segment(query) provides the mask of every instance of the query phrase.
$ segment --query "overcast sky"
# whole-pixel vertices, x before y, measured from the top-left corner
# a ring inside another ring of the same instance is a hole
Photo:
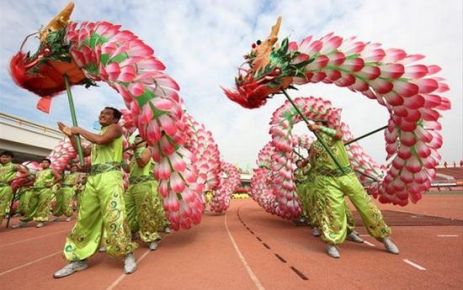
[[[316,39],[332,31],[342,37],[357,36],[359,40],[383,43],[383,48],[401,48],[411,54],[426,54],[423,64],[438,64],[442,69],[439,75],[447,80],[451,90],[443,95],[452,101],[452,110],[444,112],[441,120],[443,127],[444,145],[440,152],[445,161],[458,161],[463,159],[463,126],[462,113],[463,71],[462,21],[463,9],[461,0],[446,0],[330,1],[311,0],[299,1],[257,1],[253,0],[215,1],[170,1],[146,0],[136,1],[100,0],[96,1],[78,0],[72,18],[75,22],[107,20],[133,32],[154,49],[156,57],[166,64],[168,74],[179,83],[187,111],[212,132],[224,159],[244,168],[254,167],[258,152],[270,139],[268,132],[271,113],[284,102],[284,97],[276,97],[263,108],[256,110],[247,110],[228,100],[219,86],[231,87],[239,65],[243,62],[242,56],[250,50],[251,43],[258,39],[264,39],[277,16],[282,16],[283,20],[280,37],[289,36],[290,40],[298,41],[312,34]],[[16,53],[24,37],[44,25],[66,5],[67,0],[0,0],[0,111],[52,127],[60,120],[70,123],[69,111],[65,95],[54,98],[51,113],[47,115],[34,109],[38,98],[29,92],[15,86],[8,73],[8,66],[11,56]],[[343,120],[351,126],[354,135],[360,135],[387,124],[388,115],[385,108],[363,96],[332,85],[318,84],[302,86],[293,96],[314,96],[329,99],[337,106],[343,108]],[[78,117],[81,126],[91,128],[96,120],[99,110],[106,105],[123,107],[122,98],[104,84],[97,88],[86,89],[79,87],[73,88]],[[385,158],[384,134],[378,134],[360,143],[376,161],[383,163]],[[305,132],[300,124],[298,132]]]

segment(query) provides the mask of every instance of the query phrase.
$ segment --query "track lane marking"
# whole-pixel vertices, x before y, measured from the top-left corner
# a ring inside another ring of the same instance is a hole
[[[424,271],[427,269],[407,259],[403,259],[404,262],[419,270]]]
[[[369,242],[365,240],[364,239],[364,243],[371,247],[376,247],[376,245],[373,245],[375,244]]]
[[[459,235],[455,234],[440,234],[442,235],[437,235],[437,237],[446,237],[444,238],[449,237],[459,237]]]
[[[0,277],[1,276],[23,268],[28,266],[46,259],[59,254],[63,252],[64,251],[60,250],[51,254],[37,259],[27,263],[21,265],[0,273]]]
[[[111,285],[106,288],[107,290],[111,290],[119,284],[125,277],[129,275],[124,273],[125,274],[121,274]],[[152,251],[148,249],[136,262],[137,262],[137,266],[138,268],[138,263],[142,261],[147,255],[147,254],[151,252]]]
[[[228,227],[227,219],[227,215],[225,214],[224,222],[226,230],[230,239],[235,250],[246,270],[251,279],[254,283],[257,289],[261,290],[265,289],[245,259],[238,247]]]
[[[0,249],[5,247],[22,243],[33,240],[40,239],[45,237],[50,236],[61,233],[66,232],[70,232],[71,230],[69,229],[67,230],[59,231],[36,237],[31,238],[18,241],[7,244],[2,245],[1,244]]]

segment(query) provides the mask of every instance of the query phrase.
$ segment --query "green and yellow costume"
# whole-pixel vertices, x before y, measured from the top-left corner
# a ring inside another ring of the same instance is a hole
[[[367,230],[370,235],[380,240],[390,235],[391,231],[384,221],[381,212],[371,200],[359,181],[351,167],[343,142],[334,138],[335,131],[326,127],[322,127],[320,136],[331,151],[340,164],[342,169],[339,169],[318,140],[313,143],[311,158],[312,169],[316,175],[313,189],[316,197],[320,199],[320,204],[318,207],[321,211],[320,219],[319,223],[322,231],[322,239],[326,242],[334,245],[341,244],[345,239],[348,232],[348,222],[350,213],[343,196],[348,196],[352,203],[358,211]]]
[[[71,173],[65,175],[60,189],[55,193],[56,201],[56,205],[54,210],[53,215],[57,217],[64,215],[67,217],[71,217],[73,213],[72,203],[75,193],[78,181],[79,173],[75,172]]]
[[[29,207],[29,205],[30,199],[33,193],[33,189],[32,186],[24,186],[18,189],[19,199],[19,203],[18,212],[23,216],[27,214]]]
[[[12,188],[10,184],[14,179],[16,175],[16,165],[9,161],[6,165],[0,164],[0,226],[4,218],[7,210],[9,210],[9,206],[11,201],[13,197],[13,192]]]
[[[136,159],[141,155],[146,148],[142,147],[137,149],[129,165],[130,174],[129,179],[129,185],[128,189],[124,195],[129,223],[132,232],[138,231],[141,240],[148,243],[161,239],[159,232],[163,231],[166,226],[166,222],[164,210],[162,205],[162,201],[158,192],[158,183],[153,176],[154,163],[151,158],[144,167],[140,167],[137,163]]]
[[[25,216],[20,220],[23,222],[28,222],[32,220],[39,222],[47,222],[50,211],[50,207],[53,196],[53,191],[52,189],[54,182],[55,177],[51,168],[47,168],[37,172],[35,181],[33,186],[31,195],[28,204],[28,209]]]
[[[106,231],[104,243],[106,246],[106,253],[112,256],[121,257],[133,252],[137,245],[131,241],[131,236],[130,229],[128,224],[123,196],[124,192],[122,174],[121,169],[123,148],[122,135],[110,143],[101,145],[93,144],[91,155],[92,164],[90,173],[87,179],[85,190],[80,198],[80,204],[76,224],[67,238],[64,248],[64,255],[68,261],[84,260],[95,253],[99,247],[103,232]],[[104,133],[107,127],[104,127],[101,133]]]

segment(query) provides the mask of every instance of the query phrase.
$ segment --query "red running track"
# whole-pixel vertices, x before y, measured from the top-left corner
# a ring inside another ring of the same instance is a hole
[[[341,259],[329,258],[324,251],[324,244],[318,239],[311,237],[309,228],[295,226],[290,222],[267,214],[252,200],[235,200],[226,215],[205,214],[201,224],[190,230],[166,235],[157,251],[149,252],[144,244],[135,253],[140,262],[137,272],[126,276],[122,272],[123,262],[98,253],[91,258],[89,269],[59,280],[52,279],[52,273],[65,264],[61,253],[65,237],[73,223],[51,223],[43,228],[30,227],[13,230],[1,228],[0,233],[0,289],[201,289],[463,289],[463,226],[393,226],[393,238],[402,251],[399,256],[386,253],[381,244],[370,237],[363,236],[369,244],[358,244],[347,242],[340,247]],[[417,205],[401,208],[381,205],[381,209],[386,209],[458,219],[463,219],[463,194],[428,194]],[[359,225],[358,231],[363,235],[366,231]]]

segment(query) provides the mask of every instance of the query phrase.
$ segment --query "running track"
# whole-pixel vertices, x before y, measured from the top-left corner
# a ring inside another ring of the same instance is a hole
[[[52,223],[41,229],[32,226],[22,229],[0,229],[0,289],[182,289],[463,289],[463,225],[419,226],[393,226],[393,238],[400,248],[401,254],[397,256],[385,252],[381,244],[368,236],[362,236],[369,243],[359,244],[347,242],[341,246],[341,259],[337,260],[327,256],[324,251],[324,244],[319,240],[310,236],[310,228],[294,226],[292,223],[266,213],[252,199],[234,201],[225,215],[205,214],[202,223],[190,230],[166,235],[157,251],[149,252],[144,244],[135,252],[139,263],[137,272],[131,275],[122,275],[122,262],[99,253],[91,258],[89,269],[58,281],[52,278],[52,273],[65,264],[61,253],[65,237],[73,223]],[[418,204],[402,208],[381,205],[382,209],[463,220],[463,194],[429,194]],[[365,234],[365,230],[359,224],[358,229],[361,234]]]

